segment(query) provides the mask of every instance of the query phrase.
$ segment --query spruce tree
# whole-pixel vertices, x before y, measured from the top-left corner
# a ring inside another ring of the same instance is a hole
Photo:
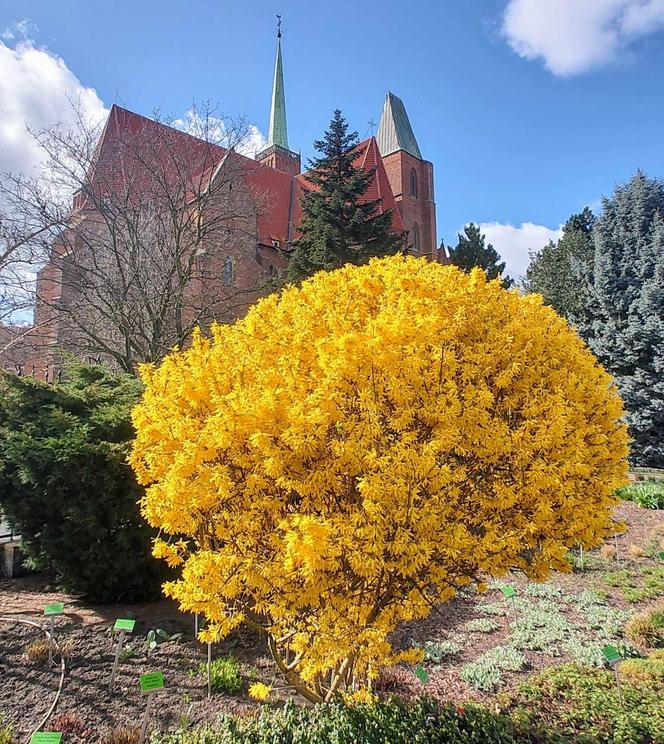
[[[502,275],[505,269],[505,263],[491,243],[487,244],[485,235],[481,233],[479,226],[471,223],[465,227],[463,234],[458,234],[458,246],[448,248],[451,263],[466,271],[470,271],[473,267],[478,267],[484,270],[489,279],[495,279]],[[512,286],[513,280],[508,276],[503,276],[503,283],[506,288]]]
[[[603,210],[593,229],[594,254],[589,299],[586,315],[579,324],[579,329],[605,368],[614,375],[627,410],[627,420],[633,440],[631,457],[634,464],[664,468],[664,183],[638,172],[627,184],[617,187],[612,197],[603,201]]]
[[[587,293],[588,273],[594,257],[592,238],[592,228],[596,218],[587,206],[582,212],[571,216],[565,224],[562,237],[557,241],[552,241],[538,252],[533,253],[523,281],[523,287],[528,292],[537,292],[543,295],[544,301],[562,315],[572,322],[578,323],[581,319],[588,301]]]
[[[392,210],[379,211],[380,201],[365,198],[375,173],[354,165],[358,140],[357,132],[350,132],[340,110],[336,110],[323,139],[313,144],[320,156],[310,161],[310,172],[305,176],[311,186],[302,199],[302,219],[299,229],[300,235],[295,242],[287,273],[288,280],[297,282],[320,270],[332,270],[348,263],[365,264],[371,257],[391,255],[404,249],[404,237],[392,231]]]

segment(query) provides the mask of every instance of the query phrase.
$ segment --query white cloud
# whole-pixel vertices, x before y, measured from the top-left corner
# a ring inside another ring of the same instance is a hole
[[[523,276],[529,263],[529,253],[540,250],[551,240],[558,240],[562,235],[562,226],[556,229],[552,229],[542,225],[538,225],[530,222],[523,223],[519,226],[495,222],[479,224],[481,231],[486,235],[487,243],[491,243],[506,263],[506,271],[511,277],[516,279]]]
[[[248,124],[241,118],[235,121],[223,116],[216,116],[209,111],[192,108],[186,112],[185,116],[174,120],[171,125],[190,134],[227,147],[231,146],[238,152],[247,157],[252,158],[266,146],[267,140],[258,127],[252,124]]]
[[[529,60],[540,59],[553,74],[566,77],[601,67],[614,61],[637,39],[664,30],[664,0],[509,0],[503,15],[502,32],[515,53]]]
[[[42,163],[42,154],[27,129],[35,131],[57,124],[74,124],[77,105],[84,117],[94,124],[104,119],[108,112],[94,88],[84,86],[61,58],[44,48],[37,48],[32,40],[27,39],[19,43],[13,48],[0,41],[0,173],[10,171],[35,175]],[[19,32],[24,33],[25,24],[15,26]]]

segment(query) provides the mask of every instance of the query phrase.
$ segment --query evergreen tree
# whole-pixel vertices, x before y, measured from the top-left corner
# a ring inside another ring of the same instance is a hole
[[[635,464],[664,468],[664,182],[649,178],[639,171],[627,184],[617,187],[612,197],[603,201],[603,211],[593,228],[594,258],[590,283],[590,295],[586,315],[579,324],[580,331],[607,370],[615,376],[627,410],[627,420],[633,440],[632,459]]]
[[[531,261],[523,281],[523,286],[526,291],[540,293],[548,305],[572,322],[580,322],[588,301],[588,276],[593,260],[592,228],[596,218],[587,206],[582,212],[571,216],[563,228],[563,235],[557,242],[551,241],[537,253],[531,253]]]
[[[366,195],[374,177],[374,171],[366,171],[354,165],[358,140],[357,132],[348,133],[348,124],[337,109],[323,139],[313,144],[320,157],[310,160],[310,171],[306,177],[312,188],[306,191],[302,204],[303,215],[300,227],[300,237],[295,241],[288,268],[287,277],[290,281],[297,282],[320,270],[335,269],[348,263],[365,264],[371,257],[395,254],[404,249],[404,236],[392,232],[392,210],[379,211],[380,200],[367,200]]]
[[[157,596],[164,569],[151,556],[151,539],[155,534],[141,517],[137,503],[143,492],[126,460],[135,434],[130,413],[143,392],[140,382],[131,375],[116,375],[102,367],[79,365],[69,371],[65,382],[50,384],[5,373],[0,376],[0,508],[15,532],[21,534],[23,550],[36,568],[52,572],[59,584],[67,590],[96,601],[117,601],[120,596],[136,599]]]
[[[473,222],[465,227],[463,234],[458,234],[458,246],[448,248],[451,263],[466,271],[470,271],[474,267],[482,268],[489,279],[495,279],[502,275],[505,269],[505,263],[491,243],[486,244],[486,237]],[[513,280],[508,276],[503,276],[503,284],[506,288],[512,286]]]

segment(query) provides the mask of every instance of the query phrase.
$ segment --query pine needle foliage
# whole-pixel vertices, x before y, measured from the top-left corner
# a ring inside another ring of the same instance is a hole
[[[24,552],[38,569],[52,572],[61,588],[97,601],[113,601],[121,597],[136,599],[153,594],[163,572],[150,555],[151,530],[141,520],[137,504],[142,492],[127,462],[133,431],[130,413],[141,392],[141,383],[131,375],[116,375],[103,367],[79,365],[71,369],[62,383],[49,384],[31,378],[5,374],[0,379],[0,508],[22,540]]]
[[[359,145],[357,132],[348,132],[348,125],[340,110],[336,110],[323,139],[315,142],[314,146],[320,156],[310,161],[310,170],[306,176],[309,186],[302,200],[302,219],[289,263],[287,278],[296,283],[320,270],[336,269],[348,263],[362,265],[375,256],[385,256],[401,252],[404,247],[404,237],[392,231],[392,213],[390,209],[380,210],[381,199],[367,199],[367,193],[375,177],[375,170],[365,170],[356,163]]]

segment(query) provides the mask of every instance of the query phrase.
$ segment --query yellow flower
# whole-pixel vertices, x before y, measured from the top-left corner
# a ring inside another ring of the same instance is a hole
[[[161,532],[154,551],[180,572],[164,589],[185,610],[206,616],[205,638],[220,640],[244,622],[269,634],[291,679],[312,699],[326,697],[352,683],[363,686],[383,668],[415,655],[391,647],[397,624],[426,617],[434,605],[450,600],[457,590],[518,569],[537,581],[568,567],[567,552],[571,546],[595,547],[613,532],[614,490],[625,482],[628,441],[621,402],[612,381],[574,331],[536,296],[507,290],[478,270],[468,273],[421,259],[393,257],[325,273],[259,301],[240,322],[212,327],[210,339],[198,334],[189,349],[172,353],[159,366],[143,369],[145,395],[133,414],[137,434],[130,463],[147,490],[140,506],[147,521]]]
[[[251,698],[258,701],[266,701],[269,697],[273,688],[262,683],[258,682],[251,685],[248,691]]]

